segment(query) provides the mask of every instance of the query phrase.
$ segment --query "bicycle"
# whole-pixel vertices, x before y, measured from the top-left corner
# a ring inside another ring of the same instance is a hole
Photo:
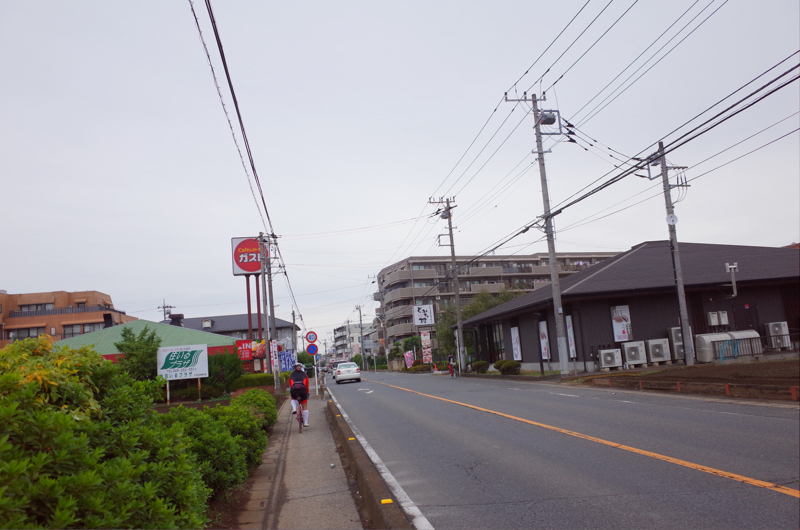
[[[298,399],[298,406],[296,414],[297,420],[298,418],[299,429],[299,433],[302,433],[303,423],[303,404]]]

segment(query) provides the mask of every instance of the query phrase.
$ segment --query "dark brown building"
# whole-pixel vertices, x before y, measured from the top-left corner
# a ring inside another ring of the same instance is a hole
[[[787,335],[780,351],[797,351],[800,328],[800,249],[681,243],[680,251],[689,318],[693,336],[716,332],[755,330],[764,342],[763,352],[774,350],[766,340],[779,324]],[[563,312],[569,319],[572,359],[571,367],[579,371],[599,369],[598,350],[625,348],[616,340],[611,311],[624,312],[629,334],[627,342],[644,342],[649,350],[652,341],[667,339],[673,361],[680,349],[672,341],[673,328],[680,326],[677,293],[669,241],[644,242],[625,252],[561,280]],[[549,348],[552,362],[558,363],[557,341],[551,289],[549,285],[465,321],[465,333],[472,333],[475,340],[474,358],[491,361],[514,358],[512,341],[516,340],[524,369],[538,370],[542,365],[542,346]],[[735,296],[731,275],[725,264],[737,264]]]

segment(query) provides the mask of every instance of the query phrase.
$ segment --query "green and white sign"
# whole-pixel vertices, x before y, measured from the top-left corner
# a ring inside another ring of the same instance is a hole
[[[194,345],[166,347],[159,348],[157,354],[158,374],[169,380],[201,378],[208,377],[209,373],[208,364],[208,348],[206,344]]]

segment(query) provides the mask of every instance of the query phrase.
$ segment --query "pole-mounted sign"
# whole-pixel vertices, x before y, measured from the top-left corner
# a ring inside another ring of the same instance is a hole
[[[261,274],[261,264],[259,246],[257,239],[253,238],[231,238],[232,252],[233,275]]]
[[[310,343],[312,343],[316,342],[318,338],[316,333],[312,331],[309,331],[306,336],[306,340]]]

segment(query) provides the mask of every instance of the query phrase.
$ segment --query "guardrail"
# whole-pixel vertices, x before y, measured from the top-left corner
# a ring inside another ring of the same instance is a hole
[[[800,332],[795,334],[779,335],[737,339],[731,339],[712,342],[714,353],[714,359],[723,361],[726,359],[736,358],[740,356],[748,356],[757,355],[768,352],[789,351],[797,351],[800,347]]]

